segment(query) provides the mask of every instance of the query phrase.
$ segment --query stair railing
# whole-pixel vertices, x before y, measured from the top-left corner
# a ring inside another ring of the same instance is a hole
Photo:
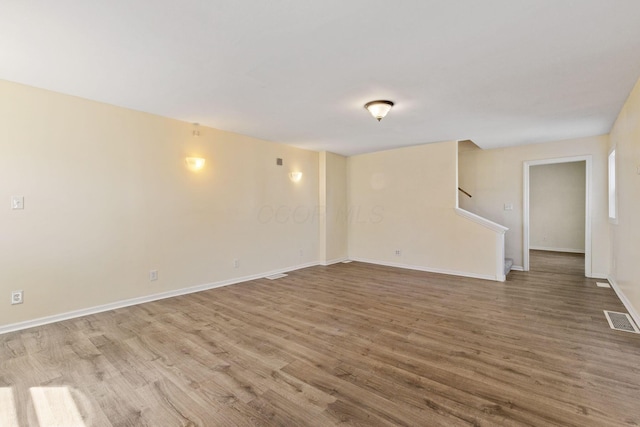
[[[458,190],[463,193],[470,198],[473,196],[466,191],[459,187],[458,186]]]

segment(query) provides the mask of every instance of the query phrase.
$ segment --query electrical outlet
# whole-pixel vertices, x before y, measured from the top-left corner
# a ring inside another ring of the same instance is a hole
[[[18,304],[22,304],[23,300],[24,294],[22,290],[17,290],[19,291],[12,291],[11,296],[11,304],[13,305]]]
[[[236,269],[240,267],[240,264],[239,259],[234,259],[233,264]]]
[[[395,255],[397,256],[401,256],[402,254],[401,250],[400,249],[396,249],[395,251]]]
[[[156,270],[150,270],[149,275],[149,280],[152,281],[157,281],[158,279],[158,271]]]
[[[304,251],[303,249],[299,249],[299,256],[302,257],[304,256]]]

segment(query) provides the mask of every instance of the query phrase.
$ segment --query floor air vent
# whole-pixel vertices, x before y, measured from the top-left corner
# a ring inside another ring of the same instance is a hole
[[[608,311],[604,310],[604,313],[611,328],[617,330],[635,333],[640,333],[640,332],[629,315],[630,314],[617,312]]]
[[[280,274],[276,274],[264,277],[267,279],[272,280],[273,280],[281,278],[288,276],[287,274],[281,273]]]
[[[607,282],[596,282],[597,287],[605,288],[609,288],[611,287],[609,283]]]

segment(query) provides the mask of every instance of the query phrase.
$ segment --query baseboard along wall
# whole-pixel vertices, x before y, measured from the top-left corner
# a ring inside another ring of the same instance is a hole
[[[442,274],[458,276],[494,281],[503,281],[495,276],[487,275],[481,275],[470,273],[451,270],[440,269],[420,266],[411,265],[399,263],[388,262],[364,258],[355,257],[350,260],[366,263],[385,266],[428,272]]]
[[[231,285],[262,278],[275,274],[288,272],[319,265],[322,265],[317,262],[312,262],[262,273],[214,282],[151,295],[118,301],[107,304],[72,311],[6,325],[0,327],[0,334],[3,334],[62,321],[81,317],[107,311],[164,299],[212,289]]]
[[[538,246],[534,246],[530,245],[529,249],[534,250],[557,252],[574,253],[585,254],[585,249],[563,248],[548,247]]]

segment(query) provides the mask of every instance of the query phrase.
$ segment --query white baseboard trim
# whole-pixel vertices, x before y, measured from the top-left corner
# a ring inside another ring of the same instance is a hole
[[[518,271],[524,271],[524,270],[523,266],[512,265],[511,270]]]
[[[327,266],[343,262],[349,260],[349,258],[347,257],[342,257],[344,258],[339,258],[331,260],[326,261],[320,264],[320,265]]]
[[[626,296],[622,291],[617,283],[613,277],[609,276],[607,279],[616,293],[618,297],[625,307],[633,319],[636,324],[640,326],[640,315],[633,306]]]
[[[428,267],[381,261],[355,257],[356,258],[349,258],[354,261],[378,265],[414,270],[434,273],[450,275],[473,278],[494,281],[504,281],[504,274],[502,277],[503,280],[495,276],[474,274],[474,273],[463,272],[452,270],[448,270]]]
[[[530,245],[529,248],[532,250],[548,251],[557,252],[578,253],[584,254],[586,250],[582,249],[562,248],[549,247],[537,246]]]
[[[231,285],[262,278],[276,274],[284,273],[315,266],[320,265],[317,261],[303,264],[262,273],[205,284],[139,297],[72,311],[11,324],[0,326],[0,335],[7,333],[44,325],[112,310],[145,303],[173,297]]]

